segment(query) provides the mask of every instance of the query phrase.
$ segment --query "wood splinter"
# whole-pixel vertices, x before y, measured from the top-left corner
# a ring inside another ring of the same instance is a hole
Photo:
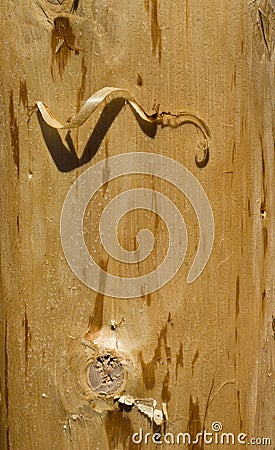
[[[153,399],[136,399],[129,395],[123,395],[119,397],[119,396],[114,397],[114,401],[118,401],[121,406],[126,405],[124,406],[132,408],[137,407],[138,411],[145,415],[158,426],[162,425],[164,421],[168,421],[168,416],[167,407],[166,403],[162,403],[162,410],[156,408],[157,402]]]

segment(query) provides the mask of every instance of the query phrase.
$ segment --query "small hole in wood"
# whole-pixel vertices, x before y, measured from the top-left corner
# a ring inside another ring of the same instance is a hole
[[[261,216],[264,220],[266,216],[266,211],[264,206],[261,206],[260,211]]]

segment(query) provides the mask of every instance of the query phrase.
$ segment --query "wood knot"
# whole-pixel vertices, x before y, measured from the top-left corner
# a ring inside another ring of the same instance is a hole
[[[90,365],[88,371],[88,375],[89,383],[91,387],[96,393],[106,395],[111,395],[120,391],[124,383],[125,376],[124,372],[123,363],[117,355],[110,353],[105,354],[97,357]]]

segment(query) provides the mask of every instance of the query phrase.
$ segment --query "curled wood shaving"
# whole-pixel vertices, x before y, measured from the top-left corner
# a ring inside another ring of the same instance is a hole
[[[166,403],[162,403],[162,407],[163,417],[165,420],[168,420],[168,414],[167,407]]]
[[[163,423],[163,414],[161,410],[156,409],[152,406],[150,406],[142,404],[138,404],[137,407],[139,411],[145,415],[150,419],[155,422],[155,424],[159,426],[160,425]]]
[[[135,399],[131,396],[127,395],[124,395],[120,397],[116,397],[114,398],[116,401],[117,399],[120,404],[125,404],[127,406],[133,406],[135,402]]]
[[[176,128],[186,123],[190,123],[197,127],[202,133],[205,140],[204,149],[204,158],[200,161],[196,158],[196,163],[198,167],[203,167],[207,164],[209,157],[210,135],[210,131],[206,123],[195,114],[187,112],[182,112],[175,114],[168,112],[156,112],[150,115],[146,113],[142,106],[141,107],[128,91],[124,89],[112,87],[104,87],[89,97],[74,118],[70,119],[64,124],[60,123],[46,104],[41,101],[36,103],[44,121],[50,126],[56,129],[69,129],[78,128],[85,123],[92,113],[104,102],[108,102],[116,98],[121,98],[125,100],[125,104],[128,104],[135,115],[138,115],[140,119],[150,124],[159,125],[162,127],[169,127]]]
[[[156,408],[157,404],[156,400],[152,399],[136,399],[129,395],[123,395],[119,397],[119,396],[114,397],[114,400],[119,402],[120,405],[125,405],[131,407],[137,407],[138,411],[139,411],[145,415],[157,425],[162,425],[163,421],[168,420],[168,415],[166,403],[162,403],[162,410]]]

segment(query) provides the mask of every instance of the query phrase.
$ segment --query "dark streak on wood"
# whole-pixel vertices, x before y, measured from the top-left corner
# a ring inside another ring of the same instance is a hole
[[[193,402],[192,396],[190,394],[189,405],[189,414],[188,421],[187,430],[191,437],[192,441],[194,441],[197,434],[197,433],[201,432],[201,427],[200,410],[198,398]],[[198,449],[198,450],[201,448],[199,443],[195,444],[192,443],[188,445],[188,449],[193,449],[191,450]]]
[[[81,82],[80,86],[78,90],[77,97],[77,113],[80,109],[82,100],[84,99],[85,93],[86,82],[87,72],[87,67],[85,64],[85,60],[83,56],[81,64]]]
[[[10,128],[11,142],[11,146],[13,157],[13,159],[17,169],[17,174],[19,178],[19,152],[20,154],[19,147],[19,130],[18,126],[17,119],[15,116],[13,98],[13,91],[11,91],[10,94],[9,115],[10,113]]]
[[[236,70],[236,66],[234,69],[234,71],[232,76],[231,85],[231,92],[233,89],[233,87],[236,87],[236,72],[237,74]]]
[[[140,88],[143,84],[143,80],[140,74],[138,72],[137,82],[137,84]]]
[[[7,450],[10,450],[10,429],[8,425],[6,428],[6,438]]]
[[[263,142],[263,138],[261,133],[259,133],[259,137],[261,146],[262,162],[262,184],[263,198],[261,202],[260,212],[263,219],[264,217],[265,219],[266,207],[266,201],[267,195],[266,180],[265,159],[265,155]],[[266,227],[267,226],[263,226],[263,239],[264,257],[266,257],[267,250],[268,244],[268,231]]]
[[[22,103],[24,107],[24,108],[28,108],[28,93],[26,84],[26,80],[21,80],[20,78],[19,98],[19,105]]]
[[[25,378],[26,378],[28,370],[28,358],[29,346],[31,339],[31,334],[28,321],[26,303],[25,305],[25,313],[23,323],[24,329],[25,347]]]
[[[52,58],[51,73],[54,80],[54,68],[55,64],[57,65],[60,77],[62,78],[64,72],[70,55],[72,51],[78,52],[78,50],[74,48],[75,39],[69,19],[61,16],[54,19],[54,27],[52,31],[51,43],[52,51]]]
[[[214,379],[213,377],[212,381],[208,396],[206,404],[204,416],[202,430],[201,428],[202,433],[204,433],[206,420],[209,406],[210,402],[210,400],[214,385]],[[200,450],[204,450],[204,442],[203,440],[200,449]]]
[[[93,335],[102,328],[103,324],[104,301],[104,295],[100,293],[97,293],[95,301],[95,303],[92,315],[89,318],[88,330],[85,336],[86,339],[89,339],[89,336]],[[105,262],[102,258],[99,264],[100,268],[105,272],[107,272],[107,268],[109,260],[109,256]],[[100,280],[100,283],[102,290],[104,286],[106,281],[106,275],[103,274]]]
[[[247,200],[248,206],[248,216],[251,217],[251,204],[250,199]]]
[[[154,216],[155,220],[154,221],[155,226],[154,227],[154,233],[155,239],[156,239],[159,232],[159,228],[161,223],[161,219],[159,215],[160,214],[155,213]],[[152,200],[156,205],[156,196],[155,192],[157,191],[155,184],[155,178],[152,174],[151,176],[151,189],[153,193],[152,194]],[[156,268],[155,266],[154,269]]]
[[[139,355],[139,359],[141,363],[142,371],[143,382],[146,388],[147,389],[151,390],[154,388],[155,384],[155,374],[157,359],[160,358],[160,352],[157,350],[155,350],[153,359],[150,362],[146,363],[144,362],[142,352],[140,351]]]
[[[239,313],[239,303],[240,289],[240,285],[239,276],[237,276],[236,281],[236,306],[235,315],[236,321],[237,321]]]
[[[183,345],[181,341],[179,351],[177,355],[176,356],[176,381],[178,377],[178,368],[181,367],[182,369],[183,365]]]
[[[7,340],[8,338],[7,321],[5,321],[5,328],[4,343],[5,367],[4,371],[5,375],[5,395],[6,413],[8,417],[9,403],[8,382],[8,362],[9,364],[8,357]]]
[[[262,164],[263,178],[265,178],[265,168],[264,153],[263,139],[261,133],[259,133],[260,143],[261,143],[262,157]]]
[[[261,30],[263,38],[264,43],[267,50],[268,57],[270,58],[270,50],[267,37],[265,27],[266,29],[265,24],[264,22],[267,21],[268,24],[268,19],[264,19],[264,15],[262,11],[259,9],[258,8],[259,19]]]
[[[149,307],[151,305],[152,297],[151,299],[151,294],[147,294],[146,297],[146,302]]]
[[[4,368],[4,378],[5,394],[4,399],[5,397],[6,417],[6,423],[7,421],[6,430],[6,440],[7,450],[11,449],[10,448],[9,421],[9,400],[8,379],[8,370],[9,366],[8,347],[8,341],[7,343],[8,335],[8,330],[7,321],[5,318],[4,329],[4,359],[5,363]]]
[[[241,51],[243,55],[244,52],[244,40],[241,40]]]
[[[109,157],[109,141],[107,136],[106,135],[104,144],[105,156],[107,160]]]
[[[149,13],[149,0],[144,0],[145,8],[148,13]]]
[[[134,444],[131,439],[132,434],[133,435],[134,431],[129,417],[125,417],[124,412],[109,412],[105,419],[105,428],[108,440],[109,450],[115,450],[121,448],[131,450],[138,450],[141,448],[139,444]]]
[[[78,113],[82,105],[81,104],[84,98],[85,94],[86,80],[87,72],[87,68],[85,64],[85,60],[83,56],[81,64],[81,83],[77,93],[77,103],[76,110]],[[76,133],[76,150],[78,153],[78,142],[79,132],[79,128],[77,128]]]
[[[240,392],[241,391],[237,390],[237,397],[238,407],[238,411],[240,422],[240,430],[244,429],[243,428],[243,422],[241,416],[240,396]]]
[[[139,352],[139,359],[141,364],[142,372],[143,382],[146,388],[147,389],[152,390],[155,385],[155,374],[157,365],[159,360],[161,360],[161,344],[163,340],[167,363],[170,364],[171,362],[171,349],[167,343],[167,323],[162,329],[159,335],[157,345],[154,351],[154,355],[152,359],[148,363],[144,363],[142,351]]]
[[[169,386],[170,374],[169,369],[168,367],[163,383],[161,397],[163,402],[167,403],[168,405],[171,398],[171,389],[170,391]]]
[[[244,228],[244,223],[243,216],[241,218],[241,255],[243,255],[243,249],[244,251],[243,244]]]
[[[108,162],[109,156],[109,141],[107,136],[106,136],[104,141],[105,157],[105,163],[102,174],[103,175],[103,179],[104,185],[103,183],[102,189],[103,197],[105,196],[108,186],[108,182],[110,174],[109,161]]]
[[[268,245],[268,231],[267,227],[264,226],[263,229],[263,241],[264,255],[264,259],[266,256]]]
[[[232,165],[234,165],[235,161],[235,156],[236,146],[236,142],[234,142],[232,151],[232,155],[231,162],[232,160]]]
[[[158,0],[150,0],[151,2],[151,32],[152,48],[153,54],[154,56],[158,56],[159,63],[161,62],[162,50],[162,41],[161,30],[159,26],[158,15]],[[148,13],[149,13],[149,0],[145,0],[145,8]]]
[[[159,62],[161,62],[161,54],[162,48],[161,35],[161,31],[159,27],[158,16],[158,0],[151,0],[151,34],[153,50],[153,54],[156,55],[157,49],[158,47],[158,54]]]
[[[266,174],[265,167],[265,163],[264,150],[263,139],[261,133],[259,133],[260,143],[261,143],[262,159],[262,181],[263,197],[262,205],[261,207],[265,209],[266,199],[267,194],[266,189],[266,182],[265,178]]]
[[[199,357],[199,353],[197,349],[196,351],[193,358],[192,363],[192,378],[194,374],[194,368],[197,361]]]
[[[266,302],[266,293],[265,288],[262,292],[262,316],[263,318],[265,314]]]
[[[77,11],[79,4],[79,0],[73,0],[73,3],[71,7],[70,12],[71,13],[73,14],[76,10]]]
[[[17,215],[17,228],[18,236],[20,233],[20,217],[18,213]]]
[[[239,276],[237,276],[236,280],[236,284],[235,301],[235,342],[237,345],[238,339],[238,325],[237,325],[239,313],[239,303],[240,289],[240,285]],[[236,369],[236,366],[235,367]]]

